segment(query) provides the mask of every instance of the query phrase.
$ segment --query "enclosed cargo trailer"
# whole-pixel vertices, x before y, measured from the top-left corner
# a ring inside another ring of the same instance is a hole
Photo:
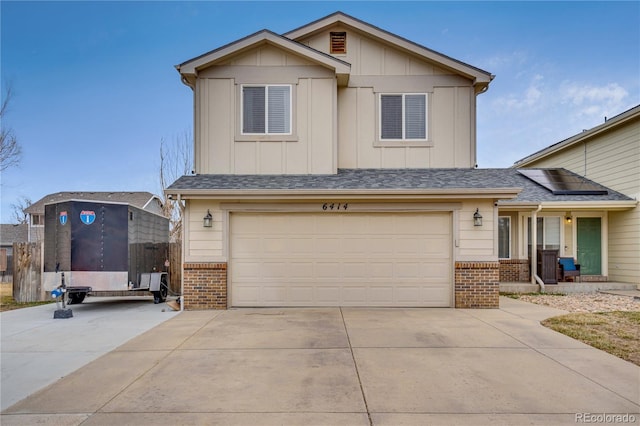
[[[156,303],[164,301],[167,297],[169,285],[168,271],[169,261],[169,220],[164,217],[127,204],[103,202],[79,201],[73,200],[45,205],[44,273],[43,280],[44,289],[50,291],[59,286],[64,272],[69,303],[81,303],[87,294],[99,295],[106,292],[123,291],[150,291]]]

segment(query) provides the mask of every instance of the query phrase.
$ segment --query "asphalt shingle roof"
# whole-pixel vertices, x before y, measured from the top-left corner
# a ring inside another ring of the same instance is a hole
[[[142,208],[155,196],[151,193],[147,192],[57,192],[59,193],[50,194],[30,205],[25,211],[30,214],[44,214],[46,204],[75,200],[83,200],[103,202],[122,203],[126,203],[138,208]]]
[[[16,242],[26,242],[28,239],[28,226],[25,222],[24,224],[0,224],[0,245],[3,246],[10,245]]]
[[[522,188],[522,192],[510,202],[587,201],[627,201],[631,198],[593,182],[597,186],[607,190],[608,195],[554,195],[550,191],[519,173],[517,169],[434,169],[340,169],[336,175],[198,175],[182,176],[168,188],[167,192],[195,191],[204,192],[209,191],[213,193],[224,190],[350,190],[410,190],[449,189],[453,190]]]

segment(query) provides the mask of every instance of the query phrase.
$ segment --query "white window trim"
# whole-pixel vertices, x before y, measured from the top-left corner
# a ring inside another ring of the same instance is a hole
[[[557,217],[560,221],[559,254],[564,254],[564,247],[565,235],[563,223],[564,219],[564,216],[553,213],[541,213],[537,215],[537,219],[543,219],[543,223],[545,218],[552,218]],[[522,239],[523,239],[523,253],[526,257],[527,250],[530,242],[529,239],[529,229],[528,227],[529,219],[531,219],[531,215],[527,214],[523,216],[523,225],[522,229],[523,233]],[[544,250],[545,248],[545,236],[544,223],[543,226],[543,240],[542,244]],[[536,242],[539,244],[542,242],[538,241]]]
[[[293,88],[291,84],[242,84],[240,90],[240,134],[243,136],[291,136],[293,133]],[[265,133],[247,133],[243,132],[244,126],[244,87],[265,87]],[[285,133],[272,133],[268,132],[268,112],[269,114],[268,105],[269,105],[268,98],[268,87],[289,87],[289,132]]]
[[[500,219],[504,218],[508,219],[508,257],[499,257],[499,259],[511,259],[512,257],[512,223],[511,216],[499,216],[498,219]]]
[[[430,126],[431,96],[426,92],[379,92],[376,97],[376,111],[377,127],[376,138],[373,144],[374,147],[389,147],[400,146],[404,147],[419,146],[433,146],[430,135],[431,124]],[[406,95],[425,95],[425,139],[405,139],[404,136],[406,128],[405,124],[404,107],[404,99]],[[402,139],[382,139],[382,95],[402,95]]]
[[[33,214],[35,215],[30,215],[30,226],[33,227],[44,227],[44,215],[38,214]],[[38,216],[39,218],[40,223],[38,224],[34,224],[33,221],[34,217],[35,217]]]

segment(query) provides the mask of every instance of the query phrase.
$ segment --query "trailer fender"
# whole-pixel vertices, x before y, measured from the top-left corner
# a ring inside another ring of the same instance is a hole
[[[161,290],[161,286],[166,286],[168,289],[169,282],[168,273],[164,272],[155,272],[150,274],[150,280],[149,291],[153,292]]]

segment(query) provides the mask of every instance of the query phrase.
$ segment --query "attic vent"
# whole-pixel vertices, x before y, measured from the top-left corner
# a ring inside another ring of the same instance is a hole
[[[346,32],[330,32],[330,54],[342,54],[346,53]]]

